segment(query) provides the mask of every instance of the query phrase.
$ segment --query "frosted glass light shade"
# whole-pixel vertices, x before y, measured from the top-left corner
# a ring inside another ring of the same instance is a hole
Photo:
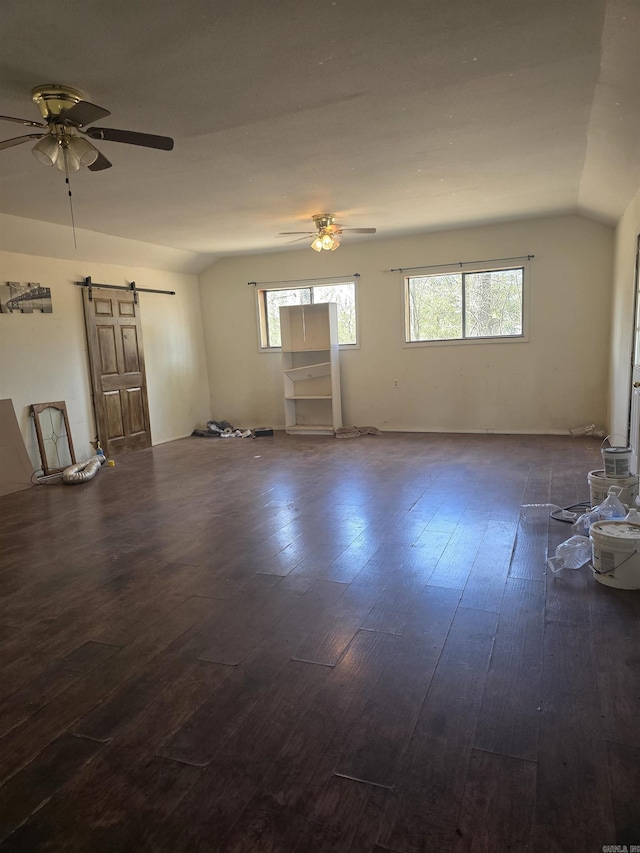
[[[66,173],[77,172],[80,168],[80,161],[71,147],[68,143],[60,145],[60,150],[56,162],[56,166],[61,172]]]
[[[85,139],[80,137],[74,137],[70,139],[69,144],[75,156],[78,158],[80,166],[89,166],[97,160],[99,153],[97,149],[89,142]]]
[[[317,252],[321,252],[323,248],[323,246],[322,241],[320,237],[316,237],[312,243],[311,246],[312,249]]]
[[[53,166],[58,158],[59,148],[57,141],[52,135],[46,135],[36,143],[32,150],[33,156],[41,163],[48,166]]]

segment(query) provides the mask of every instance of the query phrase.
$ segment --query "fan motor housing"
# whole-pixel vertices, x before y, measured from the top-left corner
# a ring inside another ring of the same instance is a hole
[[[83,93],[73,88],[65,86],[52,84],[46,84],[35,87],[32,91],[32,100],[38,107],[42,116],[47,122],[59,115],[62,111],[70,108],[84,99]]]
[[[335,215],[327,213],[322,214],[316,214],[312,217],[316,225],[316,227],[320,232],[324,232],[328,229],[334,224],[335,220]]]

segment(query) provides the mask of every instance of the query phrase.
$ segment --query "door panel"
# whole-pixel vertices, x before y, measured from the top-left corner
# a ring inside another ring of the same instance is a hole
[[[136,327],[126,326],[122,328],[122,341],[124,364],[124,372],[129,373],[140,372],[140,364],[137,333]]]
[[[151,446],[151,442],[139,305],[135,302],[133,293],[111,295],[110,291],[92,287],[91,296],[87,287],[83,294],[98,436],[105,453],[110,455]]]
[[[145,417],[143,396],[141,388],[127,388],[126,393],[128,402],[129,424],[129,430],[131,434],[139,434],[145,432]]]
[[[105,315],[112,316],[112,303],[110,299],[109,300],[97,298],[94,297],[94,311],[96,315]]]
[[[101,375],[114,374],[118,373],[115,333],[114,327],[109,326],[96,326],[99,344],[100,370]]]
[[[107,424],[107,440],[117,439],[121,439],[125,436],[124,420],[121,403],[120,391],[110,391],[104,393],[103,397]]]

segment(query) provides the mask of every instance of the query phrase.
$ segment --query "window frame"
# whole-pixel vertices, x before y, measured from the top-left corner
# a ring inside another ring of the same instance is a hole
[[[324,304],[313,302],[313,289],[343,284],[353,285],[356,343],[339,344],[339,350],[355,350],[360,348],[360,329],[358,295],[358,277],[338,277],[334,279],[318,280],[302,280],[270,285],[259,285],[255,287],[255,304],[259,353],[281,353],[281,346],[268,346],[268,315],[266,303],[266,293],[273,291],[298,290],[310,289],[312,298],[310,304]]]
[[[402,283],[403,295],[403,344],[404,348],[443,346],[464,346],[478,344],[489,344],[524,343],[529,342],[529,298],[531,271],[529,262],[506,266],[502,263],[474,265],[467,269],[462,269],[460,264],[444,265],[437,270],[426,275],[414,274],[404,275]],[[475,275],[487,272],[501,272],[521,269],[522,273],[522,294],[521,305],[522,333],[515,335],[475,336],[439,339],[410,340],[410,308],[409,291],[411,279],[451,274],[462,275],[462,312],[463,332],[466,313],[464,278],[467,275]]]

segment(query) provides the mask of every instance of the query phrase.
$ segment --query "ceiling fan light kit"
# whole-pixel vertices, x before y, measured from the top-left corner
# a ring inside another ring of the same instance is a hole
[[[339,241],[329,233],[322,234],[322,236],[318,235],[311,244],[311,248],[316,252],[320,252],[324,250],[333,251],[337,249],[340,245]]]
[[[99,153],[95,147],[85,139],[62,132],[57,136],[50,134],[45,135],[32,149],[32,153],[37,160],[47,166],[55,166],[62,172],[78,172],[82,166],[90,166],[97,160]]]

